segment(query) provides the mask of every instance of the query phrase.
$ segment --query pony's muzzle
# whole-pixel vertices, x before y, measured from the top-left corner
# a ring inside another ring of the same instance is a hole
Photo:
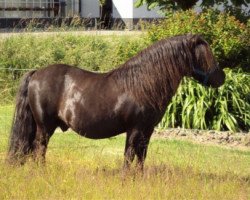
[[[213,88],[217,88],[224,84],[226,75],[225,76],[225,72],[221,69],[220,68],[216,69],[213,73],[211,73],[208,80],[208,84],[206,85],[213,87]]]

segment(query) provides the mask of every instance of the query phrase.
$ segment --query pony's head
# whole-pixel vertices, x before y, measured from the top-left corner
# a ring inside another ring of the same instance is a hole
[[[210,86],[215,88],[221,86],[224,82],[225,78],[225,74],[223,70],[219,67],[207,42],[199,35],[191,35],[189,42],[189,46],[191,51],[192,56],[193,64],[191,67],[190,75],[195,79],[202,84],[206,86]]]

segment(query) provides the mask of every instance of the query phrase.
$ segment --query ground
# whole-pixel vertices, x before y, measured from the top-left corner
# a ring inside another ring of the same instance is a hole
[[[172,128],[174,129],[163,130],[159,130],[155,131],[154,137],[164,138],[171,139],[186,140],[191,141],[196,143],[212,145],[217,145],[233,149],[248,150],[250,150],[250,132],[242,132],[234,133],[229,131],[225,131],[203,130],[186,129],[176,128]]]
[[[145,169],[143,174],[139,173],[133,165],[131,171],[125,174],[122,169],[123,161],[123,155],[125,139],[124,135],[108,139],[100,140],[92,140],[81,137],[72,132],[62,133],[57,132],[51,139],[46,157],[47,161],[45,165],[36,164],[31,161],[20,167],[13,167],[9,166],[4,162],[6,154],[8,136],[5,134],[1,135],[0,154],[0,199],[127,199],[186,199],[237,200],[239,199],[246,200],[250,198],[250,151],[222,148],[219,146],[197,144],[187,141],[182,141],[171,138],[171,139],[155,134],[150,142],[148,156],[145,165]]]

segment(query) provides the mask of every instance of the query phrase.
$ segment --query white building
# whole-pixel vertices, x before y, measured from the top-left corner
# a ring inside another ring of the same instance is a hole
[[[67,17],[73,17],[74,15],[78,15],[83,18],[100,19],[106,27],[111,22],[119,21],[123,21],[128,27],[139,19],[152,19],[164,17],[159,14],[158,10],[147,10],[146,5],[139,8],[135,8],[134,4],[136,0],[106,0],[104,5],[102,7],[99,0],[0,0],[0,24],[2,19],[39,18],[44,18]]]

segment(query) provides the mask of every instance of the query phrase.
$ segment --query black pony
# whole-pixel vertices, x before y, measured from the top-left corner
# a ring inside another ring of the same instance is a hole
[[[218,67],[208,43],[200,36],[188,34],[162,40],[145,49],[116,69],[106,73],[94,73],[70,66],[59,64],[51,65],[45,68],[27,73],[24,77],[17,96],[16,109],[10,139],[10,145],[8,155],[9,163],[24,163],[27,155],[33,155],[34,159],[44,161],[48,143],[56,128],[60,127],[65,132],[69,127],[79,134],[88,138],[99,139],[111,137],[126,132],[125,159],[124,167],[128,168],[136,155],[138,159],[137,164],[142,170],[149,141],[155,127],[160,121],[172,96],[176,93],[177,88],[184,76],[192,77],[205,86],[218,87],[224,83],[225,75],[222,69]]]

